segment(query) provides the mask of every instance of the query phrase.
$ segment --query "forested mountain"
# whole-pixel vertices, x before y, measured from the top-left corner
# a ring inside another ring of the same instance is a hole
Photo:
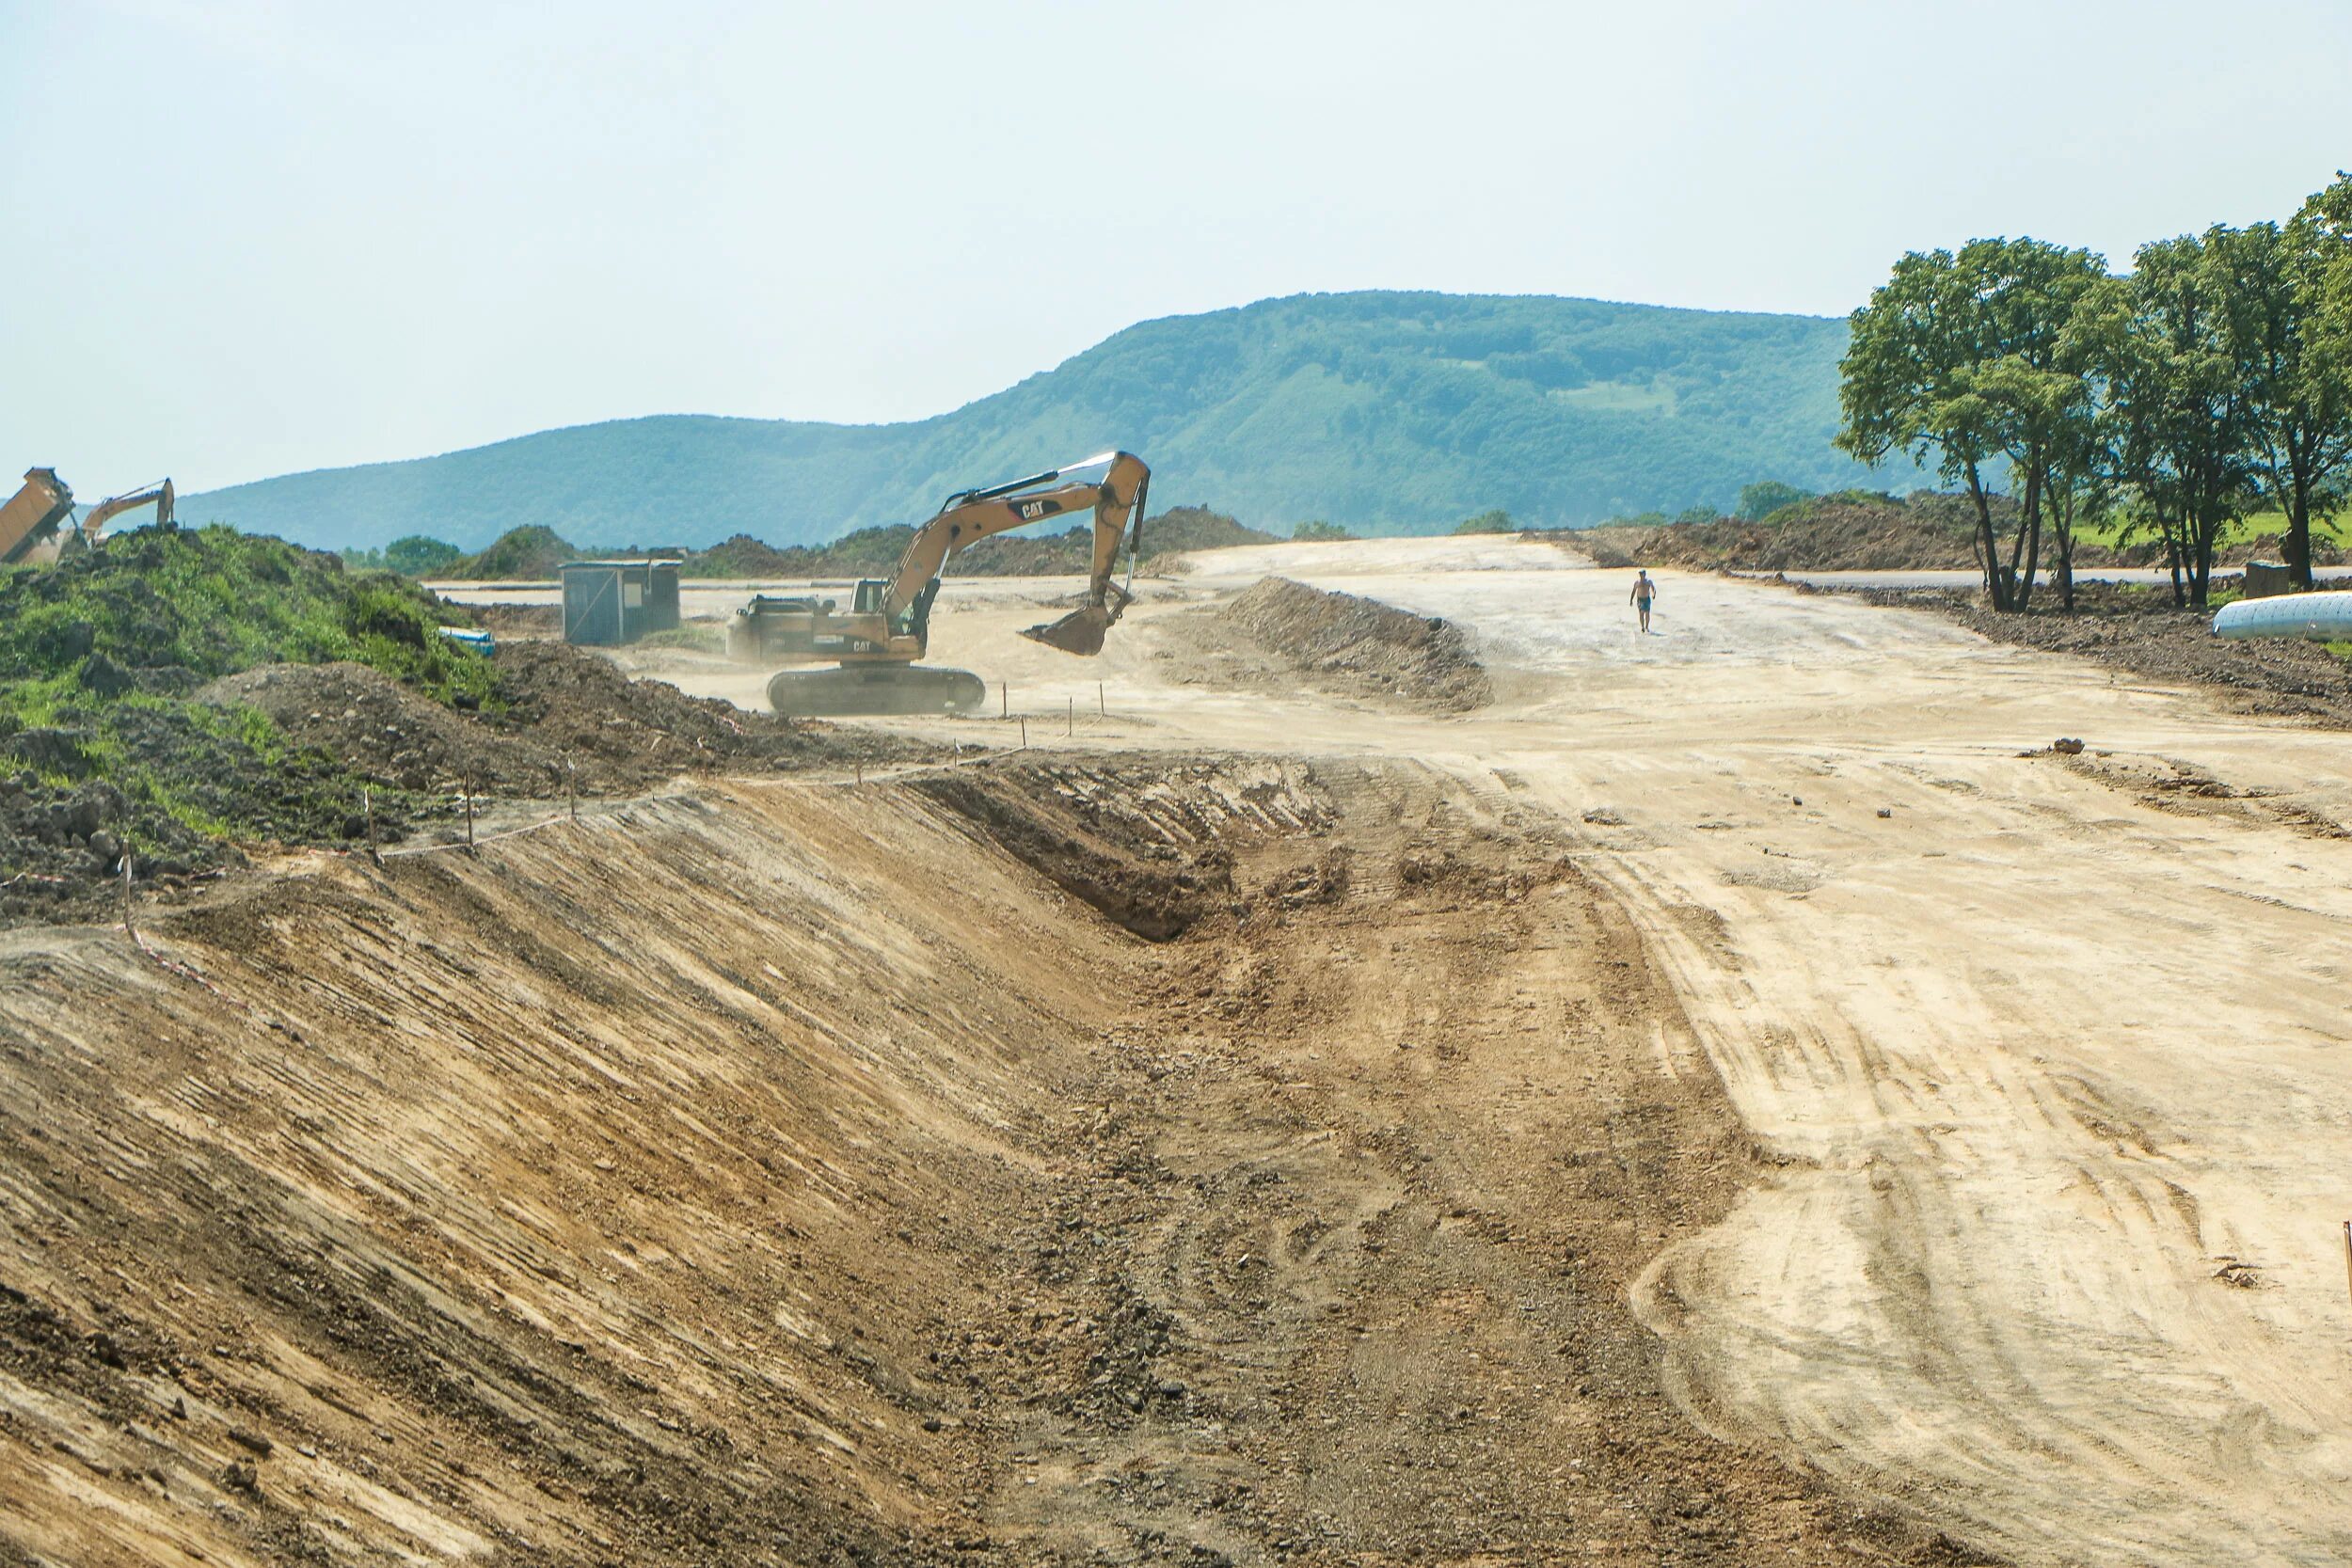
[[[1562,298],[1380,292],[1292,296],[1229,310],[1146,322],[1009,389],[921,422],[865,426],[668,415],[555,430],[435,457],[284,476],[188,498],[183,514],[326,547],[378,546],[401,535],[428,534],[474,549],[513,527],[540,523],[581,543],[706,545],[741,531],[781,546],[820,542],[859,527],[918,520],[952,490],[1009,478],[1119,445],[1153,464],[1152,504],[1205,503],[1275,531],[1318,517],[1367,533],[1423,532],[1495,507],[1532,526],[1582,525],[1616,514],[1729,505],[1741,483],[1767,477],[1815,489],[1915,483],[1910,469],[1872,474],[1833,449],[1843,320],[1712,312]]]

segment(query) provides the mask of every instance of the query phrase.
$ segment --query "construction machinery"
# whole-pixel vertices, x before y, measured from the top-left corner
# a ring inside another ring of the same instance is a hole
[[[85,545],[94,545],[101,539],[107,525],[119,515],[151,502],[155,505],[154,523],[167,528],[174,522],[175,494],[172,481],[167,477],[156,483],[102,500],[82,518],[80,532]]]
[[[24,563],[43,553],[54,559],[53,545],[61,522],[70,520],[73,504],[72,489],[52,469],[37,467],[27,470],[21,489],[0,510],[0,564]]]
[[[996,485],[955,493],[914,532],[889,578],[858,580],[846,611],[831,597],[757,595],[739,612],[729,641],[735,657],[751,661],[834,662],[834,668],[783,671],[767,689],[774,711],[791,717],[970,712],[985,700],[985,684],[970,672],[918,665],[927,649],[929,618],[946,563],[955,553],[989,536],[1057,517],[1092,516],[1091,570],[1083,605],[1053,623],[1029,628],[1023,635],[1076,655],[1100,653],[1106,629],[1118,620],[1131,594],[1111,581],[1121,540],[1138,535],[1150,475],[1142,459],[1116,451]],[[1079,481],[1067,476],[1103,468],[1100,480]]]
[[[73,497],[70,486],[50,468],[28,469],[21,490],[0,511],[0,564],[41,564],[53,562],[69,551],[96,545],[109,522],[121,513],[153,502],[157,523],[171,524],[176,498],[168,477],[152,485],[107,499],[89,509],[77,529],[72,525]]]

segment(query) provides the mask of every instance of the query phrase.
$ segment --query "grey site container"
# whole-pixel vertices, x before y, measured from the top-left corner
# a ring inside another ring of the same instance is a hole
[[[652,632],[675,628],[681,624],[677,562],[639,560],[635,561],[586,561],[565,563],[558,569],[563,585],[564,634],[566,642],[607,646],[632,642]]]

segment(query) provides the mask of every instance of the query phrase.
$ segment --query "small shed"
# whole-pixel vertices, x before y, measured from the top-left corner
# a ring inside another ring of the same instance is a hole
[[[677,562],[666,560],[605,560],[568,562],[558,568],[563,589],[564,634],[566,642],[608,646],[632,642],[652,632],[675,628],[681,624]]]

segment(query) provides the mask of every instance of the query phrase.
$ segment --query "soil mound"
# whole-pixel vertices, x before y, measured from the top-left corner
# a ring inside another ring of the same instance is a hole
[[[531,798],[634,792],[684,772],[749,768],[785,768],[927,753],[923,748],[882,735],[787,724],[771,715],[746,713],[718,700],[689,697],[665,682],[630,679],[608,660],[561,644],[521,641],[502,648],[494,660],[496,700],[490,712],[451,710],[360,664],[270,665],[214,681],[198,695],[215,704],[259,707],[297,747],[318,750],[358,777],[415,792],[463,784],[495,796]]]
[[[1492,701],[1492,686],[1460,628],[1440,618],[1418,616],[1378,601],[1343,593],[1318,590],[1286,578],[1269,577],[1214,612],[1212,619],[1227,632],[1248,641],[1295,675],[1350,694],[1392,697],[1441,711],[1466,712]]]
[[[1708,522],[1677,522],[1661,526],[1617,525],[1540,536],[1591,558],[1602,567],[1660,566],[1706,571],[1978,570],[1976,509],[1967,496],[1953,493],[1919,492],[1901,498],[1853,492],[1796,502],[1758,521],[1723,517]],[[2078,545],[2074,556],[2077,567],[2161,565],[2162,546],[2152,539],[2123,546]],[[2220,560],[2234,566],[2249,559],[2281,560],[2282,540],[2275,533],[2251,536],[2222,546]],[[2007,497],[1994,496],[1991,503],[1994,529],[2006,552],[2017,528],[2017,505]],[[2314,561],[2333,565],[2343,553],[2331,541],[2314,538]],[[2056,544],[2044,533],[2042,569],[2056,571]]]
[[[1942,502],[1962,498],[1922,497],[1908,502],[1824,499],[1791,507],[1761,522],[1724,518],[1704,523],[1676,523],[1658,528],[1607,527],[1559,536],[1561,544],[1592,555],[1603,566],[1635,565],[1738,571],[1968,569],[1974,567],[1973,515]]]

